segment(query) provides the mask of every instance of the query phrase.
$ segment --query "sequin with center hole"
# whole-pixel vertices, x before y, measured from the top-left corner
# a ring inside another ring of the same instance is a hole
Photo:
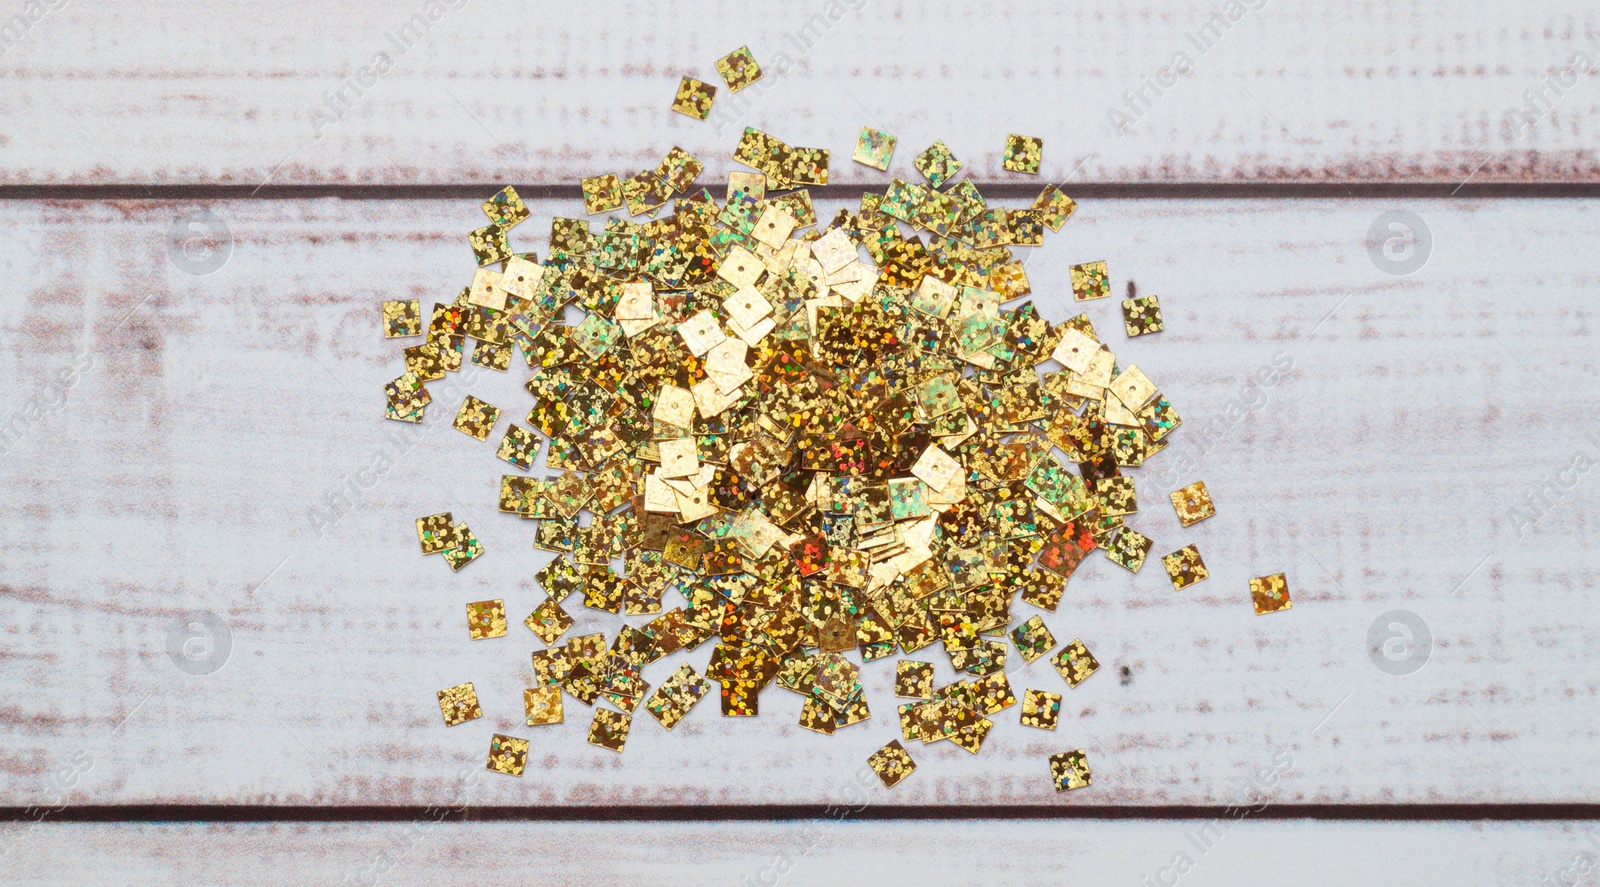
[[[1055,646],[1055,639],[1039,615],[1035,615],[1011,631],[1011,638],[1019,654],[1025,662],[1031,662],[1044,655]]]
[[[1162,331],[1164,327],[1158,297],[1152,295],[1122,301],[1121,306],[1127,336],[1135,337]]]
[[[481,205],[482,210],[493,224],[503,229],[509,229],[530,217],[531,212],[513,187],[509,185]]]
[[[505,616],[503,600],[493,599],[466,604],[469,633],[472,640],[504,637],[507,632],[507,622]]]
[[[1063,697],[1059,694],[1035,689],[1026,689],[1023,695],[1020,722],[1024,726],[1047,730],[1056,730]]]
[[[936,141],[913,160],[913,165],[927,180],[935,190],[959,173],[963,166],[941,139]]]
[[[892,740],[868,758],[868,764],[887,788],[892,788],[916,770],[916,765],[899,740]]]
[[[563,609],[555,598],[551,597],[546,599],[527,616],[524,621],[526,626],[547,645],[553,645],[574,623],[573,618]]]
[[[608,173],[582,179],[580,184],[586,213],[591,215],[603,213],[618,209],[624,206],[620,179],[614,174]]]
[[[1203,481],[1197,481],[1169,494],[1173,506],[1182,526],[1189,527],[1216,514],[1215,506]]]
[[[1079,749],[1073,751],[1052,755],[1048,759],[1054,786],[1058,792],[1085,787],[1091,785],[1091,773],[1087,763],[1085,750]]]
[[[498,419],[499,409],[471,395],[467,395],[454,420],[453,427],[478,440],[486,440]]]
[[[551,685],[524,689],[525,720],[528,727],[561,723],[563,719],[563,708],[560,688]]]
[[[716,61],[715,65],[718,72],[731,91],[736,93],[761,78],[762,74],[759,66],[747,46],[742,46],[735,51]]]
[[[903,660],[896,663],[895,695],[902,698],[927,699],[932,698],[934,673],[933,663]]]
[[[671,106],[671,110],[698,120],[706,120],[715,99],[716,87],[691,77],[683,76]]]
[[[520,776],[524,773],[529,745],[527,740],[496,733],[491,736],[491,745],[488,758],[487,769],[507,775]]]
[[[453,687],[438,691],[437,696],[446,726],[452,726],[481,717],[482,713],[474,686],[470,681]]]
[[[1107,557],[1131,572],[1137,573],[1146,559],[1153,544],[1149,538],[1127,527],[1122,527],[1105,548]]]
[[[1053,231],[1058,231],[1076,210],[1076,204],[1074,200],[1061,191],[1054,185],[1048,185],[1034,201],[1033,208],[1041,212],[1044,223]]]
[[[1074,298],[1078,301],[1085,301],[1108,297],[1111,292],[1106,261],[1096,261],[1071,266],[1070,273]]]
[[[1175,590],[1180,590],[1207,578],[1209,574],[1196,547],[1191,544],[1162,558],[1164,567]]]
[[[1079,638],[1075,639],[1063,646],[1062,650],[1053,658],[1052,663],[1056,669],[1067,682],[1074,689],[1091,675],[1099,668],[1099,663]]]
[[[420,306],[418,300],[392,300],[382,302],[382,312],[384,328],[384,334],[386,338],[414,337],[422,334],[420,315]]]
[[[1016,134],[1007,134],[1002,166],[1010,171],[1034,174],[1039,172],[1042,160],[1042,139]]]
[[[513,423],[509,425],[497,451],[497,457],[509,463],[525,470],[531,469],[539,454],[543,442],[536,434]]]
[[[457,542],[455,526],[450,511],[416,519],[415,524],[423,555],[442,552],[455,546]]]
[[[1250,591],[1256,614],[1262,615],[1292,608],[1286,576],[1283,572],[1250,579]]]
[[[455,545],[443,551],[442,554],[452,571],[458,571],[482,555],[484,549],[479,541],[466,524],[456,524],[455,529]]]

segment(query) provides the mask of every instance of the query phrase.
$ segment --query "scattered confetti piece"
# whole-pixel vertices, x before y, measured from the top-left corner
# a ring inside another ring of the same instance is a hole
[[[1216,514],[1215,506],[1203,481],[1198,481],[1171,493],[1170,498],[1177,515],[1183,527],[1189,527]]]
[[[1026,689],[1023,697],[1020,721],[1023,726],[1049,730],[1056,730],[1063,697],[1059,694],[1041,690]]]
[[[1285,574],[1279,573],[1250,580],[1250,591],[1257,616],[1292,608],[1290,597]]]
[[[852,156],[852,160],[875,169],[884,170],[888,169],[897,141],[896,137],[886,132],[863,126]]]
[[[1042,139],[1014,134],[1008,134],[1002,164],[1004,169],[1011,171],[1034,174],[1039,172],[1042,159]]]
[[[726,84],[735,93],[761,78],[762,72],[746,45],[716,61],[715,66]]]
[[[385,338],[415,337],[422,334],[420,319],[420,308],[418,300],[399,300],[395,301],[383,301],[382,306]]]
[[[709,115],[717,89],[711,85],[685,75],[681,81],[673,102],[670,108],[674,111],[699,120],[705,120]]]
[[[507,632],[507,625],[502,599],[495,599],[466,604],[471,639],[483,639],[503,637]]]
[[[1163,558],[1163,565],[1172,583],[1174,590],[1180,590],[1207,578],[1209,574],[1196,547],[1191,544],[1168,555]]]
[[[453,427],[479,440],[486,440],[490,432],[498,419],[499,409],[488,404],[471,395],[467,395],[453,423]]]
[[[524,772],[529,744],[527,740],[496,733],[492,734],[487,769],[508,775],[521,776]]]
[[[1071,688],[1075,688],[1095,672],[1099,667],[1099,663],[1079,639],[1075,638],[1072,642],[1066,644],[1053,660],[1055,668],[1067,682]]]
[[[560,688],[552,686],[544,686],[524,689],[524,698],[526,725],[533,726],[554,724],[563,722],[563,708]]]
[[[869,757],[868,764],[879,777],[886,787],[892,788],[916,770],[916,765],[899,740],[893,740]]]
[[[469,682],[438,691],[437,696],[446,725],[452,726],[481,717],[482,713],[473,683]]]
[[[1127,336],[1134,337],[1159,332],[1164,329],[1159,299],[1155,296],[1123,300],[1121,307]]]
[[[1050,756],[1049,761],[1053,783],[1058,792],[1085,787],[1091,785],[1091,775],[1086,759],[1085,749],[1079,749],[1072,751]]]

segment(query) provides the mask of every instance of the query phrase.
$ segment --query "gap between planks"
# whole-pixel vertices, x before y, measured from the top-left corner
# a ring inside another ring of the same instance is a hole
[[[137,822],[393,822],[424,819],[464,822],[526,821],[559,822],[672,822],[837,820],[909,821],[924,820],[1169,820],[1252,819],[1281,820],[1457,822],[1472,821],[1600,821],[1600,803],[1335,804],[1284,803],[1261,808],[1196,805],[950,805],[906,806],[873,804],[854,811],[849,806],[813,804],[743,805],[474,806],[460,808],[412,805],[335,806],[319,805],[136,804],[68,806],[56,809],[29,807],[0,807],[0,820],[72,823]]]
[[[1400,182],[1246,182],[1230,183],[1094,182],[1075,184],[1056,183],[1076,199],[1177,200],[1259,199],[1591,199],[1600,197],[1600,182],[1490,182],[1475,184]],[[116,200],[300,200],[334,198],[348,200],[445,200],[478,199],[502,186],[489,183],[424,184],[237,185],[78,184],[0,185],[0,201],[59,200],[109,201]],[[985,196],[1000,199],[1033,199],[1049,182],[1032,183],[974,183]],[[578,184],[513,185],[524,199],[580,200],[583,194]],[[869,191],[881,191],[889,183],[850,183],[808,187],[813,200],[853,198]]]

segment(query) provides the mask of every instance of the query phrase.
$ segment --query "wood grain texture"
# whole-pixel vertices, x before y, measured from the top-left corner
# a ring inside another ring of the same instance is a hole
[[[0,421],[26,414],[30,399],[51,406],[0,460],[0,502],[9,540],[0,563],[0,803],[429,804],[458,798],[462,773],[480,773],[492,731],[534,739],[527,776],[476,779],[470,804],[833,803],[849,788],[868,755],[896,734],[889,664],[863,669],[874,719],[828,738],[796,727],[800,698],[769,688],[758,719],[723,719],[705,702],[671,735],[641,716],[622,756],[584,744],[588,711],[573,703],[563,726],[522,727],[521,695],[538,641],[516,622],[542,599],[529,526],[494,509],[500,464],[492,448],[447,427],[467,390],[506,409],[497,431],[526,412],[522,369],[431,385],[435,403],[421,429],[382,420],[381,385],[401,372],[400,343],[378,335],[380,299],[451,297],[472,275],[464,233],[482,218],[475,202],[231,202],[210,207],[232,229],[232,256],[214,275],[190,276],[168,262],[170,203],[4,203]],[[1197,543],[1212,578],[1176,595],[1156,562],[1134,576],[1097,557],[1080,570],[1050,625],[1059,639],[1083,636],[1105,668],[1071,692],[1041,659],[1012,682],[1067,694],[1059,731],[1024,730],[1008,709],[979,757],[944,744],[912,749],[920,770],[879,803],[1231,804],[1281,751],[1295,763],[1274,796],[1281,802],[1584,801],[1600,797],[1592,756],[1599,689],[1592,474],[1521,539],[1506,511],[1585,450],[1597,350],[1588,245],[1600,231],[1600,209],[1590,202],[1434,202],[1415,205],[1433,234],[1430,261],[1408,278],[1378,271],[1362,243],[1384,204],[1345,201],[1091,202],[1027,264],[1038,306],[1052,320],[1078,312],[1066,290],[1070,263],[1107,258],[1116,285],[1162,296],[1168,331],[1131,342],[1119,330],[1115,298],[1087,306],[1119,356],[1144,368],[1186,418],[1171,447],[1136,474],[1142,509],[1133,525],[1155,540],[1154,556]],[[1382,674],[1367,658],[1368,625],[1394,607],[1419,613],[1435,636],[1429,664],[1405,678]],[[168,631],[187,610],[213,610],[232,627],[231,658],[211,676],[181,674],[167,655]],[[412,519],[444,509],[469,522],[489,550],[459,575],[417,552]],[[1096,785],[1062,796],[1050,790],[1045,755],[1087,747]],[[1180,530],[1164,494],[1199,477],[1212,489],[1220,515]],[[503,596],[513,623],[509,638],[468,642],[463,603]],[[453,729],[441,725],[434,691],[474,680],[487,716]],[[1287,571],[1296,608],[1263,618],[1250,611],[1247,578]],[[512,240],[542,253],[548,220],[578,207],[548,201]],[[312,513],[350,483],[358,504],[320,536]],[[82,352],[94,363],[59,395],[49,379]],[[709,656],[705,647],[651,666],[647,681]],[[1250,388],[1251,374],[1292,361],[1280,385]],[[578,608],[580,627],[615,631],[619,618]],[[51,782],[62,768],[79,771],[69,787]]]
[[[1039,1],[938,10],[900,0],[612,5],[603,14],[581,6],[529,10],[518,3],[451,0],[415,45],[391,42],[425,3],[280,4],[247,11],[197,0],[159,0],[134,9],[72,3],[42,16],[0,60],[0,183],[232,183],[574,183],[579,177],[649,167],[678,143],[722,173],[741,127],[757,125],[795,144],[831,148],[838,182],[887,179],[847,160],[860,126],[875,125],[901,137],[893,172],[913,177],[909,159],[938,137],[946,140],[980,180],[1022,179],[998,168],[1005,133],[1021,132],[1045,139],[1045,178],[1100,182],[1597,181],[1600,173],[1592,147],[1600,124],[1600,92],[1589,75],[1569,76],[1525,128],[1507,123],[1506,114],[1583,52],[1600,62],[1600,49],[1584,35],[1600,26],[1594,10],[1575,2],[1428,4],[1312,4],[1267,0],[1233,5],[1235,20],[1209,25],[1226,4],[1201,0],[1066,4]],[[712,121],[698,122],[668,110],[679,78],[687,73],[722,87]],[[746,44],[768,71],[763,81],[735,95],[722,86],[712,62]],[[342,86],[352,104],[342,120],[320,127],[313,114]],[[383,51],[393,66],[360,92],[346,86]],[[1190,72],[1149,88],[1181,52]],[[1139,118],[1120,136],[1108,122],[1113,109]]]
[[[305,827],[185,824],[29,826],[3,834],[13,849],[0,863],[11,884],[296,884],[429,885],[461,880],[555,884],[616,884],[859,885],[976,883],[1008,886],[1047,883],[1142,884],[1183,853],[1190,863],[1180,883],[1202,887],[1283,881],[1306,885],[1379,884],[1541,883],[1584,858],[1592,868],[1597,850],[1582,826],[1568,823],[1430,824],[1247,822],[1230,830],[1213,829],[1199,847],[1189,840],[1204,823],[984,823],[860,823],[838,823],[708,824],[659,826],[645,833],[617,824],[565,824],[533,829],[505,824],[445,825],[399,823]]]

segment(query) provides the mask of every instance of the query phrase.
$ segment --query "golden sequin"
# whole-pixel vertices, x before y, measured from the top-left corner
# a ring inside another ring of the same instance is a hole
[[[406,373],[385,386],[388,418],[423,423],[429,384],[470,364],[501,372],[522,361],[531,402],[499,439],[496,455],[516,469],[500,478],[495,521],[554,558],[531,572],[546,596],[523,622],[541,642],[523,702],[529,727],[562,722],[565,696],[594,707],[588,742],[621,753],[639,706],[670,731],[710,692],[724,717],[758,717],[772,686],[800,695],[799,727],[822,735],[872,732],[867,670],[895,660],[894,694],[910,700],[882,730],[901,735],[868,760],[889,787],[916,768],[902,743],[947,741],[976,755],[1017,698],[1006,665],[1012,650],[1028,663],[1046,656],[1072,688],[1100,667],[1080,638],[1060,648],[1041,616],[1012,612],[1016,599],[1050,611],[1071,609],[1067,585],[1096,547],[1124,568],[1139,571],[1153,543],[1128,524],[1138,515],[1132,470],[1155,457],[1180,423],[1174,408],[1137,366],[1121,363],[1083,315],[1055,322],[1034,305],[1024,256],[1072,216],[1077,204],[1052,185],[1027,206],[1004,207],[982,195],[942,140],[913,158],[920,180],[896,179],[830,219],[819,220],[804,185],[827,183],[831,154],[749,127],[739,135],[726,192],[696,185],[707,165],[678,146],[637,172],[599,172],[582,180],[584,211],[609,219],[551,219],[544,261],[511,240],[532,212],[510,187],[482,203],[490,224],[468,234],[475,264],[470,285],[423,316],[418,302],[384,303],[385,336],[427,335],[403,353]],[[415,521],[420,547],[459,569],[484,552],[470,528],[442,512]],[[1056,729],[1062,695],[1028,688],[1020,697],[1022,726]],[[452,425],[481,441],[492,435],[501,410],[468,394]],[[851,159],[886,171],[897,145],[893,134],[862,129]],[[469,639],[507,634],[503,600],[468,603]],[[1041,140],[1008,136],[1003,168],[1035,175],[1041,167]],[[1071,267],[1075,300],[1110,296],[1105,261]],[[470,683],[438,692],[447,725],[482,715]],[[685,77],[672,110],[705,120],[715,89]],[[1156,331],[1161,321],[1155,297],[1128,300],[1123,319],[1130,336]],[[529,743],[496,734],[489,768],[522,774]],[[1052,778],[1064,790],[1090,782],[1082,751],[1051,757]],[[746,47],[716,65],[735,92],[762,76]],[[578,605],[623,619],[618,632],[569,637]],[[1205,576],[1193,545],[1162,559],[1177,589]],[[656,661],[699,648],[703,669],[681,661],[658,687],[645,678]],[[935,689],[935,663],[898,658],[939,646],[958,679]],[[529,474],[543,455],[547,476]]]
[[[899,740],[893,740],[869,757],[868,764],[879,777],[886,787],[892,788],[912,773],[917,767]]]
[[[1279,573],[1250,579],[1250,590],[1256,614],[1261,615],[1288,609],[1292,607],[1285,574]]]
[[[473,683],[469,682],[437,692],[438,700],[446,725],[452,726],[481,717],[482,713]]]
[[[1216,514],[1215,506],[1203,481],[1196,482],[1170,493],[1170,499],[1182,526],[1189,527]]]

